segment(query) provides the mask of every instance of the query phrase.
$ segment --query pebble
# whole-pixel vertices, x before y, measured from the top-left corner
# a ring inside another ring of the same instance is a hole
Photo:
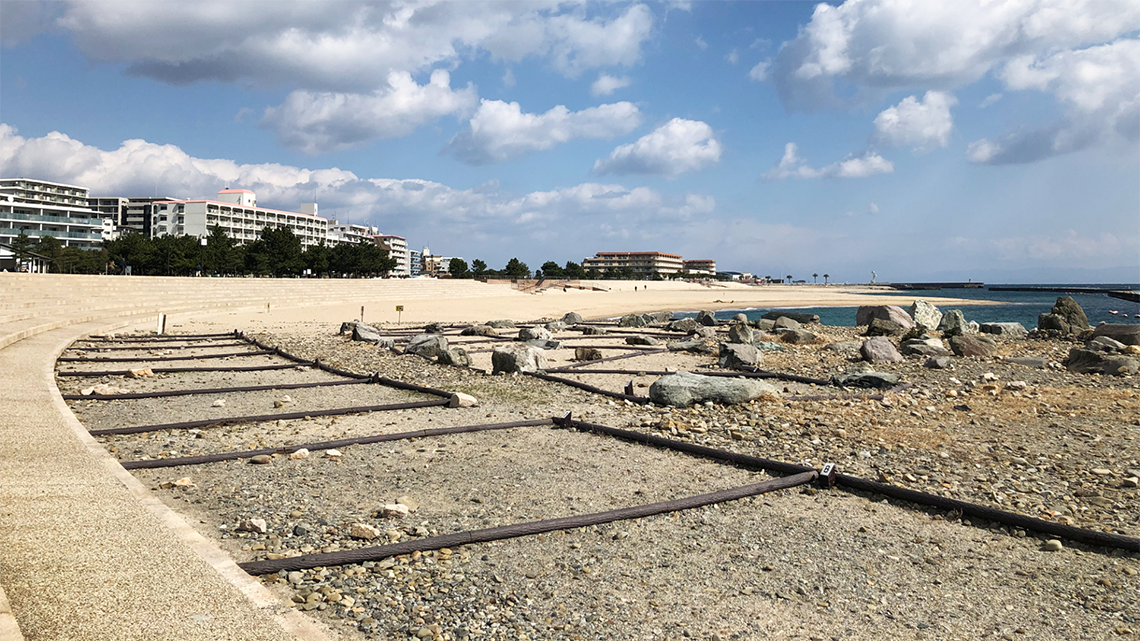
[[[1050,539],[1044,544],[1043,549],[1046,551],[1059,551],[1063,549],[1063,545],[1061,541],[1057,539]]]
[[[1140,487],[1140,478],[1136,477],[1131,477],[1124,479],[1123,484],[1124,487],[1133,488]]]
[[[250,463],[260,465],[268,464],[272,462],[272,457],[269,455],[263,455],[257,455],[250,458]]]
[[[226,400],[224,399],[217,399],[212,403],[212,407],[218,408],[227,406],[226,405]]]
[[[310,453],[308,449],[304,448],[300,448],[289,455],[290,460],[296,460],[305,459],[309,457]]]
[[[335,459],[339,458],[343,455],[339,450],[333,449],[329,449],[324,452],[323,456],[324,458]]]
[[[1106,476],[1112,474],[1111,470],[1106,468],[1093,468],[1091,471],[1092,474],[1100,476]]]

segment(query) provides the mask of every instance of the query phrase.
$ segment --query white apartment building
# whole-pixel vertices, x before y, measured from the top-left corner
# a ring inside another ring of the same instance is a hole
[[[411,258],[405,238],[388,234],[376,234],[371,237],[371,241],[383,249],[389,251],[389,257],[396,260],[397,266],[389,275],[399,277],[412,277]]]
[[[263,228],[267,226],[274,228],[289,227],[300,240],[303,248],[325,242],[328,236],[328,220],[317,215],[316,203],[301,204],[301,212],[289,212],[257,207],[255,193],[245,189],[225,189],[218,192],[218,200],[180,200],[156,201],[153,205],[152,231],[155,236],[170,234],[177,236],[186,235],[206,237],[214,226],[218,226],[229,236],[240,244],[247,244],[259,238]]]
[[[657,275],[666,276],[681,272],[684,268],[682,256],[673,254],[658,252],[598,252],[594,257],[584,259],[582,265],[586,269],[595,269],[603,272],[609,269],[616,269],[629,268],[634,275],[641,276],[650,276]]]
[[[377,227],[371,226],[367,226],[348,224],[341,224],[334,219],[328,226],[328,232],[327,243],[330,247],[342,244],[372,242],[372,238],[380,233]]]
[[[49,181],[16,178],[12,179],[0,179],[0,243],[11,244],[22,231],[34,242],[47,235],[58,239],[62,245],[90,249],[100,247],[102,240],[103,224],[98,212],[88,207],[88,188]],[[0,248],[0,254],[9,259],[11,252]]]

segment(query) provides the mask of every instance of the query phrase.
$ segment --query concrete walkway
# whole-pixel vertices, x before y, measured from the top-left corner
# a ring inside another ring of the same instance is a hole
[[[386,281],[317,281],[254,279],[173,279],[0,274],[0,640],[159,640],[182,641],[328,639],[322,627],[287,606],[152,495],[88,434],[63,402],[54,382],[55,358],[76,338],[141,323],[149,329],[158,310],[179,316],[264,310],[268,301],[280,308],[410,298],[452,298],[478,295],[478,284]]]

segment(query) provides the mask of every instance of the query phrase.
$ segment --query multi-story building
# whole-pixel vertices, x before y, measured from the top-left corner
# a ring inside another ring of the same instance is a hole
[[[88,188],[48,181],[17,178],[13,179],[0,179],[0,243],[11,244],[22,232],[35,242],[46,236],[53,236],[64,246],[92,249],[99,247],[102,241],[103,224],[98,212],[88,207]],[[10,257],[9,250],[3,250],[5,258]]]
[[[171,197],[101,197],[88,197],[88,206],[97,211],[105,218],[112,218],[121,231],[126,231],[132,233],[140,233],[148,237],[153,237],[152,223],[154,219],[153,203],[157,201],[174,201],[178,199]]]
[[[373,242],[372,238],[379,233],[377,227],[348,224],[341,224],[335,220],[328,225],[328,232],[327,243],[330,247],[342,244]]]
[[[669,276],[681,272],[684,268],[684,264],[680,255],[658,252],[599,252],[593,257],[584,259],[582,265],[585,269],[594,269],[600,271],[628,269],[637,277]]]
[[[424,247],[421,254],[421,274],[433,277],[438,277],[450,274],[451,260],[462,260],[462,257],[450,257],[433,255],[428,247]]]
[[[167,234],[206,237],[214,226],[218,226],[229,236],[240,244],[247,244],[259,238],[262,230],[267,226],[274,228],[289,227],[300,240],[303,248],[325,242],[328,236],[328,220],[317,215],[316,203],[301,204],[301,212],[290,212],[257,207],[255,192],[243,189],[225,189],[218,192],[218,200],[179,200],[157,201],[153,203],[152,229],[155,236]]]
[[[373,236],[371,240],[380,247],[388,252],[390,258],[396,260],[396,268],[390,272],[390,276],[405,277],[410,277],[412,274],[409,253],[406,238],[388,234],[378,234]]]
[[[422,253],[418,250],[408,249],[409,275],[412,277],[417,277],[421,275],[422,265]]]
[[[708,259],[696,259],[692,260],[683,260],[684,271],[692,275],[699,275],[716,276],[716,261]]]

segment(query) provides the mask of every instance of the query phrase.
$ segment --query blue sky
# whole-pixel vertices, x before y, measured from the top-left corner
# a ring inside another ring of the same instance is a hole
[[[1126,1],[1023,0],[941,3],[869,0],[821,5],[804,2],[581,3],[577,2],[113,2],[0,3],[0,173],[87,185],[97,195],[209,197],[226,185],[256,190],[260,204],[288,210],[316,199],[324,216],[373,225],[440,254],[480,258],[497,267],[516,256],[534,268],[546,260],[577,261],[598,251],[663,251],[716,260],[721,269],[800,277],[828,273],[837,281],[894,280],[984,280],[992,282],[1140,282],[1140,5]]]

